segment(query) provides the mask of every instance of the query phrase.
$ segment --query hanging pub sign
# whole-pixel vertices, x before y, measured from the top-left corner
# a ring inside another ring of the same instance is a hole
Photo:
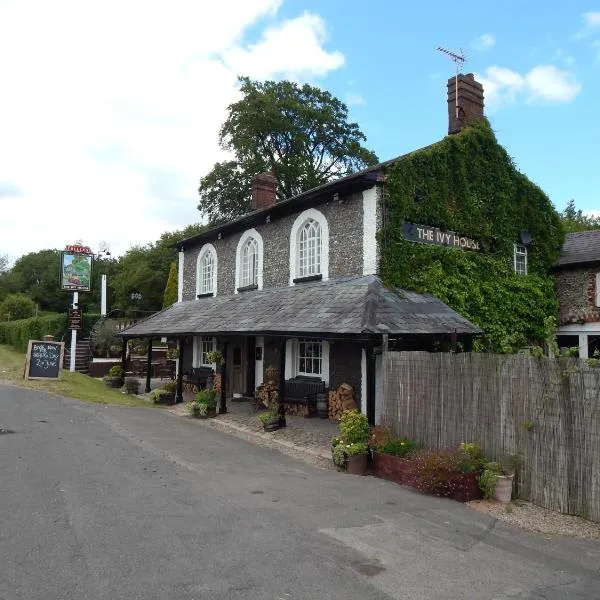
[[[467,250],[480,251],[480,246],[479,242],[451,231],[445,231],[431,226],[409,223],[404,223],[403,236],[405,240],[409,241]]]
[[[92,255],[89,247],[78,245],[68,245],[61,254],[60,288],[63,290],[76,291],[89,291],[90,287],[92,266]]]

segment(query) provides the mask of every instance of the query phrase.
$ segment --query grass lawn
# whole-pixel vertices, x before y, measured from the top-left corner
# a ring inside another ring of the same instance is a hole
[[[0,379],[8,380],[17,385],[53,394],[77,399],[90,402],[135,407],[153,407],[156,406],[135,396],[124,394],[119,390],[109,388],[101,381],[80,373],[72,373],[65,369],[60,370],[60,379],[36,380],[25,380],[23,376],[25,361],[25,355],[8,346],[0,345]]]

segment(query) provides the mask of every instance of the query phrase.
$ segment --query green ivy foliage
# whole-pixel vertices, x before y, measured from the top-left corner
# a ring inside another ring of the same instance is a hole
[[[381,274],[387,283],[398,287],[431,293],[484,330],[484,336],[478,343],[478,349],[493,352],[510,352],[544,338],[544,318],[557,314],[558,307],[554,291],[554,279],[548,272],[556,260],[564,235],[559,216],[545,193],[517,170],[512,160],[496,139],[487,121],[482,120],[434,145],[415,152],[397,161],[387,172],[385,220],[381,235]],[[403,239],[404,221],[428,225],[455,232],[479,241],[482,251],[474,252],[409,242]],[[514,243],[519,241],[521,229],[529,231],[533,239],[528,255],[528,276],[515,275],[512,267]]]

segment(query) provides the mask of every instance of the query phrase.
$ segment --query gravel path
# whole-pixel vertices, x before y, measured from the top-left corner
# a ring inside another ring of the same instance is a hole
[[[600,539],[600,524],[575,516],[563,514],[543,508],[529,502],[518,500],[514,501],[507,505],[491,501],[479,500],[466,503],[472,508],[515,526],[547,536],[560,536],[584,539]]]

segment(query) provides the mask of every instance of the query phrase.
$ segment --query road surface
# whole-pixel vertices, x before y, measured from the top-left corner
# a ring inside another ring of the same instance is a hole
[[[247,600],[413,600],[598,599],[600,595],[600,551],[598,542],[550,539],[513,529],[455,502],[423,496],[384,481],[320,470],[277,453],[199,426],[194,422],[160,410],[104,407],[0,384],[0,427],[15,432],[0,434],[0,600]]]

